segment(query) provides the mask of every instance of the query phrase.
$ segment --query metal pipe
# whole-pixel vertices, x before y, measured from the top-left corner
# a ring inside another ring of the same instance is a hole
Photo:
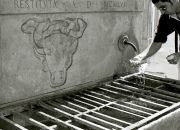
[[[129,42],[125,40],[124,43],[124,44],[128,44],[128,45],[132,46],[135,52],[138,53],[137,48],[132,42]]]
[[[136,54],[137,52],[138,54],[138,50],[136,46],[136,45],[131,42],[129,42],[129,39],[127,35],[124,34],[120,36],[118,40],[118,47],[120,51],[124,51],[127,47],[128,45],[132,46]]]

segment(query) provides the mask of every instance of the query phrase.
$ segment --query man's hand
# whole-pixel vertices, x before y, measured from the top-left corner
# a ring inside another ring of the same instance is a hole
[[[137,56],[129,60],[130,64],[130,66],[135,67],[136,67],[140,66],[142,59],[141,57]]]
[[[166,57],[166,58],[170,64],[177,64],[180,59],[180,53],[174,53],[170,55]]]

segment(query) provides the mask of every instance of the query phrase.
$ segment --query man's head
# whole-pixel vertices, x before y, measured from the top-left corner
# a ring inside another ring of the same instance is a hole
[[[177,11],[178,5],[177,7],[178,3],[177,5],[177,0],[152,0],[153,4],[155,4],[155,5],[157,8],[158,9],[162,12],[161,13],[165,14],[163,13],[167,14],[172,15],[176,13],[177,13],[178,9]]]
[[[152,0],[152,3],[155,4],[159,2],[159,1],[164,2],[170,2],[170,0]]]

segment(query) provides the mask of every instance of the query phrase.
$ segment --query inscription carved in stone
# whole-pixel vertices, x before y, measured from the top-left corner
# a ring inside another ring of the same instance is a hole
[[[42,63],[43,71],[47,72],[49,76],[50,82],[50,86],[53,87],[57,87],[63,85],[66,81],[67,73],[67,69],[71,66],[72,62],[72,56],[75,51],[76,51],[78,43],[78,39],[82,36],[87,26],[86,22],[83,19],[79,18],[67,18],[64,20],[55,20],[51,22],[50,19],[40,20],[33,18],[34,19],[30,19],[23,23],[21,28],[24,33],[28,34],[32,34],[34,43],[34,48],[33,48],[35,56],[40,59]]]
[[[41,13],[57,13],[66,12],[70,13],[71,12],[75,13],[84,12],[107,12],[112,12],[117,11],[115,12],[124,11],[143,11],[144,3],[142,0],[0,0],[0,14],[19,14],[24,13],[22,14]]]
[[[89,0],[81,2],[80,4],[79,2],[74,0],[70,1],[51,0],[14,0],[14,8],[19,8],[23,9],[24,8],[30,9],[39,8],[58,8],[63,5],[64,7],[68,7],[68,6],[72,8],[79,8],[79,5],[82,3],[83,3],[83,8],[89,8],[98,6],[95,4],[100,4],[101,6],[101,8],[113,8],[126,7],[127,5],[125,4],[128,4],[124,1],[109,0],[105,0],[98,3],[94,3],[94,1],[89,1]]]

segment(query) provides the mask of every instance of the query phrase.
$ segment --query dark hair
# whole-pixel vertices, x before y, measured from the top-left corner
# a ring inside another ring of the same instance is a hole
[[[152,3],[155,4],[159,2],[159,1],[164,2],[170,2],[171,4],[171,1],[169,0],[152,0]]]

